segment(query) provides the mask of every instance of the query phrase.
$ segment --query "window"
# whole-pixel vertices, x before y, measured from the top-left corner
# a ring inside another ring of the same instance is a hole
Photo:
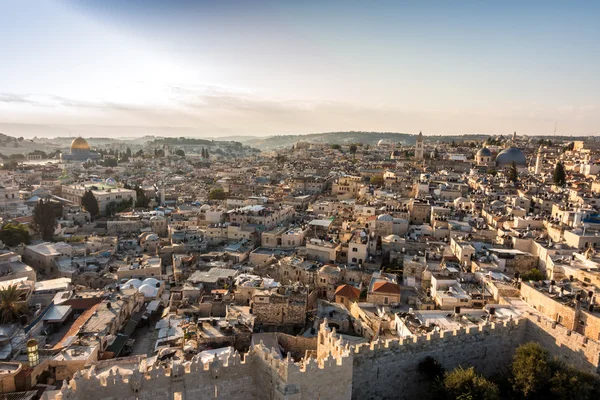
[[[388,304],[389,302],[389,298],[388,297],[384,297],[384,304]]]
[[[358,252],[358,248],[355,247],[351,250],[354,252]]]
[[[586,277],[584,278],[584,282],[589,283],[591,283],[591,279]]]

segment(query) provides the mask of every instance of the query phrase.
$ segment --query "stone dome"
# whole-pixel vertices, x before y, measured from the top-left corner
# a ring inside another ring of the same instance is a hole
[[[480,157],[490,157],[492,154],[490,150],[486,147],[483,147],[485,148],[481,148],[477,153],[477,156]]]
[[[387,236],[382,240],[389,243],[397,243],[401,241],[401,237],[397,235],[393,234]]]
[[[142,293],[147,298],[154,298],[157,296],[158,292],[158,288],[155,287],[148,284],[144,284],[139,287],[138,291]]]
[[[326,264],[319,269],[319,273],[324,274],[334,275],[338,275],[340,273],[341,269],[337,266],[329,264]]]
[[[142,284],[142,282],[138,279],[130,279],[124,284],[120,285],[121,289],[126,289],[133,288],[138,289]]]
[[[391,215],[387,214],[382,214],[378,216],[377,215],[377,220],[380,221],[389,222],[393,222],[393,218]]]
[[[78,137],[72,141],[71,146],[71,153],[84,152],[88,152],[90,151],[90,147],[88,143],[85,139],[81,137]]]
[[[496,158],[496,162],[497,166],[511,166],[513,162],[519,167],[526,167],[526,158],[523,152],[519,149],[515,147],[510,147],[500,152]]]

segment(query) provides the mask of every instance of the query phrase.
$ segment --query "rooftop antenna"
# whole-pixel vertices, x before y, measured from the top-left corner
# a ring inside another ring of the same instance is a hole
[[[554,136],[556,136],[557,126],[557,121],[555,121],[554,132]]]

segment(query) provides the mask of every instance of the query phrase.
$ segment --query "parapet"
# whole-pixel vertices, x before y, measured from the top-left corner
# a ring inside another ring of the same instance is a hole
[[[351,348],[355,354],[367,354],[372,352],[387,351],[411,351],[428,347],[434,347],[440,344],[456,341],[468,341],[488,339],[491,336],[501,336],[509,334],[514,334],[514,331],[521,329],[524,331],[526,326],[526,321],[522,319],[512,319],[514,320],[488,323],[477,326],[464,327],[450,331],[446,331],[432,332],[425,335],[420,335],[396,339],[378,340],[353,346]]]

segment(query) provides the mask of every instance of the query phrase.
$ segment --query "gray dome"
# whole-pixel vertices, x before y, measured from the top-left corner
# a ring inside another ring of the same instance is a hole
[[[511,166],[514,161],[517,166],[523,167],[527,166],[526,165],[526,158],[523,152],[519,149],[515,147],[510,147],[500,152],[496,158],[496,164],[499,166]]]
[[[393,222],[393,217],[391,215],[387,214],[382,214],[377,217],[377,220],[381,221],[392,222]]]
[[[483,147],[485,148],[481,148],[477,153],[478,158],[479,157],[483,156],[484,157],[488,157],[492,155],[491,151],[486,147]]]

